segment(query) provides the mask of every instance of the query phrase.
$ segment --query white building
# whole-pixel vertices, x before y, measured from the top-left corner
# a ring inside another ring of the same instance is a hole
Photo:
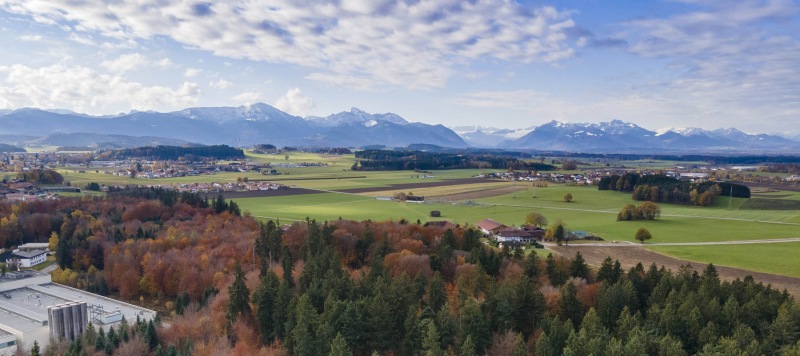
[[[25,251],[15,250],[10,257],[6,262],[8,264],[17,260],[19,261],[20,267],[29,268],[37,265],[46,261],[47,255],[47,251],[43,250],[37,250]]]

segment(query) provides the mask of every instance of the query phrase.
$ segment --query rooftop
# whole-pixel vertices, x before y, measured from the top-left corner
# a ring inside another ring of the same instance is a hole
[[[11,254],[20,258],[32,258],[47,253],[46,251],[36,249],[38,250],[22,251],[18,251]]]

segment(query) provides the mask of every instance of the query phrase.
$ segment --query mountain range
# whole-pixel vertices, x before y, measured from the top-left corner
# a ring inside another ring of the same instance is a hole
[[[517,130],[509,130],[475,127],[455,127],[456,132],[470,144],[512,149],[523,149],[572,152],[643,153],[722,152],[754,153],[759,152],[786,153],[800,153],[800,142],[790,140],[776,135],[758,134],[748,134],[734,128],[708,130],[697,128],[673,128],[654,131],[643,128],[635,124],[618,120],[608,122],[592,123],[567,123],[556,121],[551,121],[540,126]]]
[[[774,135],[744,133],[734,128],[711,130],[693,128],[652,131],[621,120],[597,123],[568,123],[553,121],[537,126],[514,130],[466,126],[448,127],[408,121],[394,113],[376,114],[368,113],[356,108],[324,117],[302,117],[291,115],[267,104],[258,103],[236,107],[199,107],[164,113],[147,111],[105,116],[93,116],[62,110],[21,109],[17,110],[0,110],[0,143],[27,145],[126,147],[149,145],[224,144],[243,146],[266,143],[280,146],[360,147],[374,145],[401,147],[420,144],[456,148],[474,147],[553,151],[614,153],[741,152],[800,153],[800,143]]]
[[[325,117],[315,117],[303,118],[289,114],[267,104],[260,103],[237,107],[212,107],[190,108],[170,113],[148,112],[134,112],[113,116],[91,116],[58,110],[24,109],[0,112],[0,139],[10,143],[27,143],[32,136],[45,143],[54,141],[53,135],[57,135],[60,141],[69,141],[72,146],[87,146],[105,144],[104,135],[131,136],[139,139],[128,139],[129,142],[153,141],[156,137],[163,141],[176,140],[204,144],[225,144],[239,146],[267,143],[281,147],[288,146],[358,147],[379,144],[391,147],[419,144],[430,144],[448,147],[468,147],[467,143],[451,130],[443,126],[409,122],[395,114],[370,114],[355,108]],[[121,142],[117,136],[112,143]]]

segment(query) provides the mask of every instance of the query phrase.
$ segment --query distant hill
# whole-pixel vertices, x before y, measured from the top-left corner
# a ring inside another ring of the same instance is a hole
[[[191,108],[169,113],[147,112],[133,112],[125,115],[95,117],[63,111],[23,109],[0,113],[0,135],[21,135],[39,137],[55,136],[43,140],[72,140],[70,146],[85,146],[90,140],[94,144],[101,144],[99,135],[136,137],[150,141],[167,139],[204,144],[224,144],[240,146],[266,143],[283,146],[357,147],[378,144],[389,146],[406,146],[412,144],[429,144],[447,147],[468,147],[465,141],[451,130],[443,126],[409,122],[395,114],[372,114],[356,109],[324,117],[303,118],[291,115],[266,104],[259,103],[240,107],[221,107]],[[101,142],[119,142],[115,139]]]
[[[9,153],[18,152],[26,152],[26,150],[22,148],[6,144],[0,143],[0,152],[5,152]]]

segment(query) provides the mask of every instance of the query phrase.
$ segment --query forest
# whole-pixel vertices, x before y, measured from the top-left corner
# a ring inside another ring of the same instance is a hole
[[[225,160],[230,159],[240,159],[245,157],[243,150],[224,145],[213,145],[211,146],[193,146],[189,147],[167,146],[144,147],[110,150],[98,152],[95,158],[98,160],[116,160],[132,158],[159,160],[177,160],[180,158],[190,161],[195,161],[205,159]]]
[[[547,171],[557,168],[549,164],[529,162],[514,157],[495,154],[465,154],[428,152],[418,151],[365,150],[355,152],[355,157],[359,161],[352,166],[352,170],[374,171],[383,170],[428,170],[482,168]]]
[[[660,202],[677,204],[706,206],[711,204],[716,197],[722,195],[743,198],[750,198],[751,194],[750,189],[746,186],[734,183],[707,181],[700,183],[694,183],[670,177],[662,174],[644,175],[636,173],[627,173],[621,176],[615,175],[602,177],[598,184],[598,189],[632,193],[632,199],[638,201]]]
[[[93,331],[72,342],[53,342],[43,354],[57,355],[147,354],[156,355],[375,355],[525,355],[644,354],[657,355],[800,354],[800,305],[788,294],[749,278],[721,282],[713,264],[697,269],[687,265],[676,271],[639,264],[627,270],[609,257],[598,269],[590,268],[579,254],[573,259],[518,249],[497,250],[480,242],[480,232],[466,225],[452,229],[389,221],[302,221],[286,225],[276,221],[258,221],[222,197],[209,201],[194,195],[151,189],[118,190],[107,197],[78,198],[30,203],[0,203],[0,217],[13,216],[17,224],[35,216],[49,222],[23,239],[27,241],[48,241],[56,248],[59,267],[52,275],[56,282],[135,302],[157,303],[161,319],[152,322],[130,321],[107,333]]]

